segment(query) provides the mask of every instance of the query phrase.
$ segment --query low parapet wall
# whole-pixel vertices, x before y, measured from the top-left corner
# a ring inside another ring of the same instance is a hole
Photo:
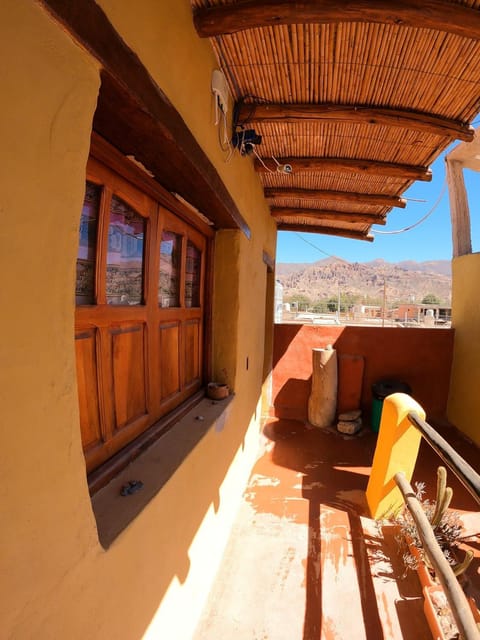
[[[339,326],[317,326],[286,324],[276,324],[274,330],[272,414],[278,417],[307,420],[312,370],[312,349],[332,345],[340,359],[339,374],[339,410],[352,408],[344,405],[352,396],[351,389],[358,389],[360,407],[366,416],[370,416],[372,401],[372,384],[382,379],[393,379],[407,382],[412,390],[412,396],[424,407],[428,419],[445,419],[453,349],[454,329],[430,329]],[[360,357],[364,366],[349,366],[347,362],[358,362]],[[352,360],[345,356],[358,356]],[[346,365],[342,367],[342,359]]]

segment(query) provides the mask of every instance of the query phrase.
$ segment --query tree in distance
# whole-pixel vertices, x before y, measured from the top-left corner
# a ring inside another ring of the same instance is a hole
[[[439,305],[441,304],[441,300],[434,294],[432,293],[428,293],[430,294],[425,295],[421,302],[423,304]]]

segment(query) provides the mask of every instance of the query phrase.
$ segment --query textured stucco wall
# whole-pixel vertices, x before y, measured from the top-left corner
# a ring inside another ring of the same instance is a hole
[[[210,74],[216,63],[208,43],[197,38],[192,26],[189,1],[102,2],[106,12],[174,104],[215,165],[252,230],[251,241],[240,232],[220,232],[216,242],[214,308],[214,370],[217,375],[226,367],[236,393],[224,429],[209,431],[159,493],[106,552],[100,545],[88,493],[80,438],[73,343],[75,259],[91,127],[100,82],[98,64],[36,4],[26,0],[5,0],[0,6],[0,43],[3,73],[0,215],[0,261],[3,273],[0,358],[2,503],[0,615],[3,638],[135,639],[144,637],[187,638],[219,561],[237,502],[257,450],[262,382],[266,271],[261,255],[264,249],[275,255],[275,227],[264,204],[261,187],[249,159],[237,157],[225,164],[213,122],[213,101],[210,91]]]
[[[478,391],[480,380],[480,310],[478,285],[480,278],[480,254],[476,253],[454,258],[452,265],[452,324],[455,329],[455,337],[450,392],[448,404],[448,417],[451,422],[480,446],[480,395]]]
[[[28,626],[36,627],[45,617],[53,617],[54,593],[84,558],[86,550],[95,546],[96,531],[85,479],[78,422],[73,335],[74,309],[73,288],[79,213],[83,197],[85,165],[89,149],[89,137],[99,84],[98,70],[94,62],[70,41],[33,3],[8,1],[0,5],[0,43],[2,64],[1,173],[1,204],[0,259],[2,275],[1,354],[1,467],[6,481],[2,493],[2,578],[1,616],[3,637],[34,637]]]
[[[407,382],[412,389],[412,395],[424,408],[428,418],[445,418],[454,336],[453,330],[446,329],[389,328],[316,326],[285,324],[276,324],[274,331],[273,387],[273,404],[275,415],[289,418],[306,419],[308,398],[310,394],[312,369],[312,348],[323,348],[330,344],[336,349],[338,356],[361,356],[364,360],[364,369],[361,373],[361,407],[367,419],[371,411],[372,401],[371,384],[383,379],[390,379]],[[339,396],[347,391],[342,385],[359,384],[357,380],[349,381],[347,372],[346,379],[339,375]]]

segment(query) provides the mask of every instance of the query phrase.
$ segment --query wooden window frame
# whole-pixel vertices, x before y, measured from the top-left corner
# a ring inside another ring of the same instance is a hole
[[[179,227],[186,225],[191,228],[194,237],[196,232],[205,239],[201,265],[203,284],[200,303],[202,328],[199,360],[200,364],[200,388],[187,396],[180,404],[165,405],[165,414],[138,434],[134,439],[123,446],[110,457],[88,472],[88,481],[90,493],[94,493],[112,479],[135,458],[173,426],[205,396],[205,386],[211,376],[212,300],[213,272],[213,239],[216,231],[200,216],[166,190],[135,163],[125,157],[96,133],[92,133],[91,158],[132,185],[134,190],[143,194],[154,201],[159,209],[157,229],[153,232],[150,216],[146,216],[147,222],[146,243],[155,242],[155,247],[149,249],[145,244],[144,280],[144,296],[154,296],[158,306],[158,282],[159,250],[162,227],[160,223],[162,213],[160,209],[166,209],[169,216],[176,218],[180,221]],[[103,265],[96,268],[95,295],[104,298],[102,272],[107,268]],[[121,190],[115,190],[116,194],[123,198],[127,203],[136,208],[128,194],[122,194]],[[183,303],[185,279],[183,272],[180,284],[180,303]],[[106,247],[97,252],[97,259],[104,262]],[[141,306],[134,305],[131,309],[132,318]],[[196,243],[184,232],[183,245],[187,246],[187,238]],[[87,179],[98,184],[93,175],[88,172]],[[83,305],[78,307],[81,317]],[[123,308],[128,316],[131,310]],[[157,249],[156,264],[153,256]],[[146,285],[150,287],[149,292],[145,290]],[[148,388],[147,393],[151,395],[152,390]],[[100,206],[105,206],[103,198]],[[102,218],[107,219],[104,211]]]

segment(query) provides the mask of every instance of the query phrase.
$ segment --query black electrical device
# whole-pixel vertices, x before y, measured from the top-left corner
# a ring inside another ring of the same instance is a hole
[[[238,149],[241,155],[247,155],[251,154],[254,150],[255,146],[262,142],[262,135],[257,135],[254,129],[241,129],[234,132],[232,138],[232,144],[234,148]]]

